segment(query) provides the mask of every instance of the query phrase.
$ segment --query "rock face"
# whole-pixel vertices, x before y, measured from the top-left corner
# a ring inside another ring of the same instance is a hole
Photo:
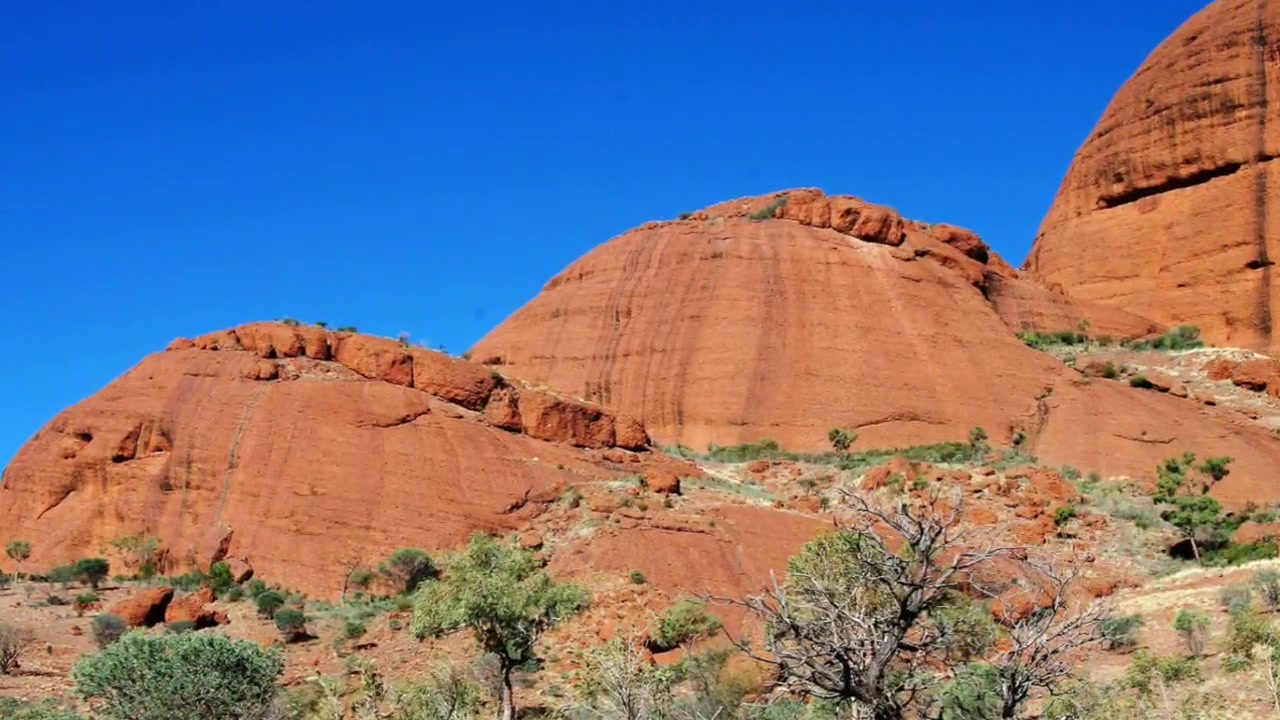
[[[1275,162],[1280,145],[1280,4],[1263,0],[1218,0],[1193,17],[1156,49],[1117,94],[1075,157],[1025,265],[1033,274],[1076,297],[1127,309],[1168,325],[1184,323],[1199,326],[1209,342],[1277,353],[1280,343],[1274,330],[1277,294],[1272,265],[1280,253],[1280,165]]]
[[[826,450],[832,426],[858,430],[857,448],[901,446],[966,438],[971,427],[983,426],[998,445],[1021,433],[1027,450],[1047,462],[1137,477],[1148,476],[1161,459],[1184,451],[1237,457],[1231,476],[1215,491],[1227,502],[1243,502],[1259,491],[1271,494],[1268,463],[1280,460],[1280,446],[1264,429],[1232,415],[1169,394],[1145,392],[1113,380],[1089,379],[1017,340],[1015,330],[1074,330],[1085,320],[1091,333],[1118,339],[1148,334],[1162,327],[1140,316],[1050,290],[1008,266],[970,231],[903,220],[891,210],[811,190],[792,191],[716,205],[677,222],[651,223],[599,246],[551,280],[542,292],[480,342],[472,354],[512,377],[589,399],[638,419],[659,444],[703,447],[773,439],[792,450]],[[512,424],[525,406],[497,413]]]
[[[902,219],[896,212],[849,197],[829,197],[814,189],[792,191],[716,205],[679,222],[651,224],[605,243],[551,280],[542,293],[481,341],[472,355],[530,383],[553,387],[635,416],[664,444],[725,445],[771,437],[789,448],[823,449],[831,426],[858,428],[862,445],[879,447],[964,438],[972,427],[1006,428],[1013,417],[1028,412],[1059,364],[1022,346],[1008,325],[1070,330],[1086,318],[1095,332],[1124,336],[1143,335],[1156,327],[1148,320],[1055,295],[1021,278],[972,233],[952,226],[927,226]]]
[[[319,594],[338,590],[348,560],[371,566],[398,547],[456,548],[475,530],[510,530],[572,483],[621,474],[601,466],[593,449],[644,449],[649,439],[636,422],[594,405],[513,385],[483,366],[384,339],[264,323],[174,343],[168,351],[152,355],[97,394],[59,414],[17,454],[0,483],[0,526],[15,537],[39,538],[31,566],[48,566],[91,555],[117,537],[144,532],[163,538],[172,572],[226,559],[280,584]],[[516,418],[489,409],[493,402],[520,410]]]

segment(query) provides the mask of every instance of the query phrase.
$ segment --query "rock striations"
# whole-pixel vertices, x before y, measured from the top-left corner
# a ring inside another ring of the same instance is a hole
[[[1214,344],[1246,347],[1274,354],[1280,349],[1280,333],[1276,333],[1277,287],[1273,265],[1280,250],[1280,123],[1280,3],[1263,0],[1218,0],[1188,21],[1152,53],[1132,78],[1121,88],[1074,159],[1025,265],[1033,274],[1077,297],[1136,312],[1166,324],[1184,323],[1199,326]]]
[[[173,344],[167,352],[154,354],[94,396],[62,412],[22,448],[4,474],[0,492],[0,526],[14,536],[32,538],[38,567],[98,553],[112,539],[143,530],[163,537],[172,568],[204,567],[221,558],[247,558],[258,572],[288,586],[327,592],[341,585],[343,563],[357,561],[370,566],[398,546],[455,547],[473,531],[510,529],[581,477],[613,476],[597,459],[599,449],[643,450],[649,441],[639,423],[587,403],[510,385],[489,368],[392,340],[274,324],[255,324]]]

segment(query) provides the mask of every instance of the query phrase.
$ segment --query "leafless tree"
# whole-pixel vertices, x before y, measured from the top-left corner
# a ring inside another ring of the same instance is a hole
[[[1028,557],[1019,562],[1021,590],[1001,595],[994,612],[997,621],[1008,628],[1008,648],[991,659],[991,664],[999,670],[1000,718],[1015,720],[1033,693],[1039,691],[1051,692],[1070,677],[1073,662],[1084,648],[1102,642],[1104,621],[1113,615],[1108,604],[1096,601],[1078,587],[1080,575],[1077,565],[1071,563],[1064,571],[1063,564],[1050,559]]]
[[[815,541],[791,561],[785,583],[775,578],[762,593],[741,598],[710,598],[713,602],[742,608],[763,625],[763,653],[742,638],[731,638],[747,655],[774,668],[778,684],[795,693],[852,706],[855,715],[873,720],[899,720],[934,683],[930,670],[938,665],[951,639],[945,626],[933,621],[929,613],[955,601],[974,570],[999,558],[1011,556],[1013,550],[962,526],[964,496],[935,487],[922,496],[902,495],[886,498],[846,492],[851,518],[847,523]]]
[[[35,642],[35,635],[27,628],[4,622],[0,622],[0,675],[8,674],[17,668],[20,658]]]

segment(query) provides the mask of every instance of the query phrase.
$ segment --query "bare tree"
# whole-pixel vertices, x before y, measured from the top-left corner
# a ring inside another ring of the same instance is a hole
[[[655,665],[644,651],[641,641],[635,634],[618,637],[589,653],[586,659],[578,703],[571,713],[574,717],[597,718],[604,720],[651,720],[670,716],[673,690],[677,678],[671,669]]]
[[[8,623],[0,622],[0,675],[10,674],[13,670],[17,669],[21,656],[30,648],[35,641],[35,636],[29,629]]]
[[[1077,587],[1080,575],[1076,565],[1063,572],[1059,563],[1043,559],[1025,558],[1018,563],[1022,590],[1000,595],[994,614],[997,621],[1008,628],[1007,648],[990,661],[999,672],[1000,718],[1015,720],[1034,691],[1052,691],[1070,677],[1072,665],[1080,650],[1103,641],[1103,622],[1113,615],[1109,606],[1096,601]]]
[[[799,694],[851,706],[855,715],[873,720],[898,720],[935,684],[929,670],[939,663],[951,640],[947,626],[933,621],[929,614],[954,602],[974,570],[998,558],[1010,556],[1012,550],[962,527],[963,497],[958,491],[945,498],[937,485],[923,496],[898,496],[888,499],[845,493],[852,515],[847,524],[816,540],[791,561],[784,584],[773,578],[765,592],[743,598],[711,598],[713,602],[740,607],[763,624],[764,653],[742,638],[730,638],[749,656],[776,669],[777,684]]]

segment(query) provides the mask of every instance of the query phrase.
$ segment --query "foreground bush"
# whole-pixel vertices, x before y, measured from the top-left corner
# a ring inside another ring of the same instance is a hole
[[[198,718],[202,720],[247,720],[263,717],[276,696],[276,681],[284,669],[283,656],[251,642],[232,640],[224,636],[210,633],[189,633],[153,636],[133,632],[97,655],[86,657],[72,671],[77,693],[96,707],[98,716],[106,720],[173,720],[177,718]]]

